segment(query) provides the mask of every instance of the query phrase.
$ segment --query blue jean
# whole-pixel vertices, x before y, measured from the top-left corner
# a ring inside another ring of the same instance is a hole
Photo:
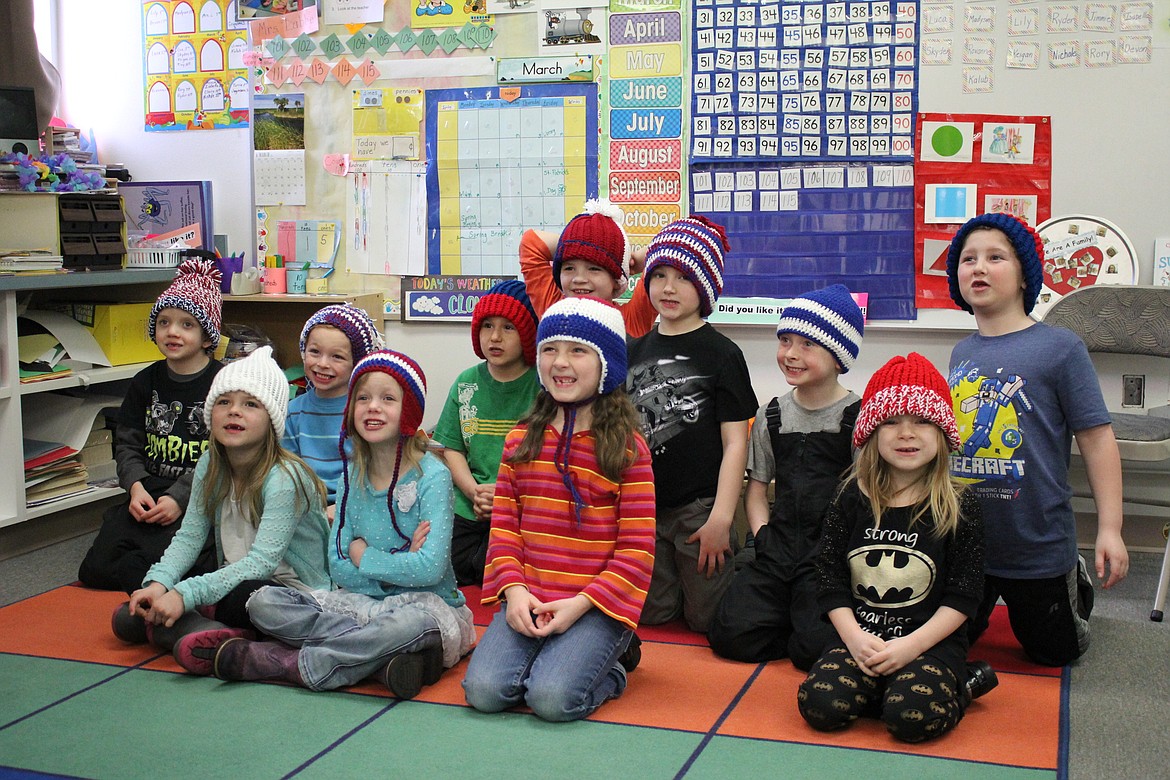
[[[254,624],[264,633],[300,649],[298,664],[302,680],[311,690],[329,690],[357,683],[378,670],[394,655],[406,652],[415,652],[441,644],[440,628],[436,619],[423,610],[408,607],[387,609],[363,624],[349,615],[324,610],[312,595],[288,587],[267,587],[255,593],[248,603],[248,614]]]
[[[500,608],[472,655],[463,684],[467,701],[475,709],[485,712],[497,712],[525,703],[540,717],[549,721],[571,721],[586,717],[607,700],[620,696],[626,687],[626,672],[616,661],[632,639],[633,632],[616,620],[596,609],[589,610],[564,633],[542,638],[527,637],[513,630],[506,622],[505,608]]]

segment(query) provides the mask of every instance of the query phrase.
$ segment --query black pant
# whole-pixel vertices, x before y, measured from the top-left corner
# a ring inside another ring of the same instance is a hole
[[[455,515],[451,547],[451,559],[458,586],[482,585],[483,581],[490,526],[490,521],[476,521]]]
[[[986,629],[998,598],[1002,598],[1007,607],[1012,630],[1030,659],[1039,664],[1049,666],[1064,666],[1082,655],[1089,645],[1088,612],[1091,607],[1092,584],[1085,577],[1078,583],[1078,571],[1076,567],[1066,575],[1041,579],[1016,580],[986,575],[984,597],[975,619],[969,623],[968,635],[972,644]]]
[[[101,527],[91,547],[79,567],[78,578],[87,587],[106,590],[122,590],[129,594],[142,587],[143,580],[149,568],[159,561],[180,527],[181,520],[166,526],[137,522],[130,514],[128,500],[105,511]],[[184,577],[196,576],[215,570],[216,566],[214,536],[210,532],[198,559]]]

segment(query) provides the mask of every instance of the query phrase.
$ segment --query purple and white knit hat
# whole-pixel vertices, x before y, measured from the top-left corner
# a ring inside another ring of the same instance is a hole
[[[312,329],[320,325],[328,325],[342,331],[350,342],[353,362],[356,364],[373,351],[384,347],[383,339],[370,315],[360,308],[347,302],[325,307],[314,313],[306,322],[300,335],[299,350],[303,355],[308,337]]]

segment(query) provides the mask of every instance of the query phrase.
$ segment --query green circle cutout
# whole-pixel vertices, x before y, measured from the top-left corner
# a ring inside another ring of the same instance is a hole
[[[945,125],[936,129],[931,137],[931,147],[939,156],[950,157],[958,153],[963,145],[963,134],[959,129],[951,125]]]

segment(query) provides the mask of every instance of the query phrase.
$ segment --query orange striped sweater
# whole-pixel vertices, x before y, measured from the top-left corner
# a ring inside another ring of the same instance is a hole
[[[535,461],[513,464],[507,460],[521,442],[526,426],[520,425],[508,434],[496,485],[483,590],[484,605],[497,603],[508,586],[523,585],[543,603],[584,594],[598,610],[636,629],[653,570],[655,539],[655,496],[650,454],[642,436],[636,436],[636,461],[624,471],[620,485],[601,475],[594,454],[595,441],[591,431],[573,433],[570,450],[570,469],[584,503],[579,526],[571,497],[553,461],[561,433],[551,426],[546,427],[542,452]]]

